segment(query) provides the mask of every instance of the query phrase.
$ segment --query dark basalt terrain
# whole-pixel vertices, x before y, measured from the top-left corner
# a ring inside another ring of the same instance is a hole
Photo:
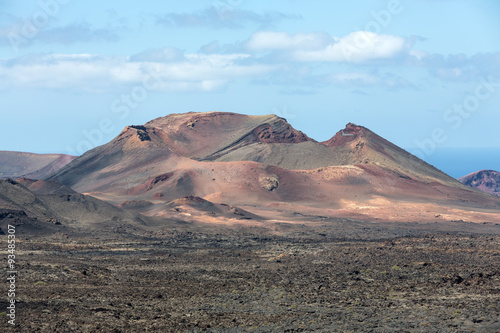
[[[78,236],[59,233],[44,237],[18,237],[18,295],[16,328],[11,330],[4,319],[1,328],[14,332],[498,332],[500,328],[500,225],[476,225],[472,228],[465,224],[445,225],[388,224],[383,226],[351,221],[330,221],[329,227],[321,226],[317,228],[301,227],[292,232],[287,224],[275,225],[274,232],[241,228],[221,228],[217,231],[178,229],[168,229],[152,234],[147,238],[92,232]],[[1,298],[0,308],[5,310],[7,303]]]

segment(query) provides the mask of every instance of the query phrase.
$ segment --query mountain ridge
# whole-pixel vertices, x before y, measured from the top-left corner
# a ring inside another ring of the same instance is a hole
[[[257,215],[261,214],[247,207],[287,207],[286,210],[301,210],[305,213],[316,212],[333,216],[343,216],[364,219],[416,219],[435,220],[435,216],[451,219],[493,219],[482,210],[500,208],[500,202],[468,187],[364,127],[351,123],[336,133],[330,140],[319,142],[296,130],[282,118],[273,115],[253,116],[215,111],[206,113],[172,114],[152,120],[143,125],[128,126],[116,137],[105,145],[93,148],[44,180],[57,181],[79,192],[89,194],[117,205],[127,202],[149,201],[153,204],[138,208],[142,214],[151,216],[167,214],[165,204],[183,197],[198,197],[216,204],[226,204],[246,209]],[[387,216],[387,211],[394,209],[396,201],[409,212]],[[425,204],[427,213],[423,214],[419,205]],[[469,207],[477,207],[478,211],[468,212]]]
[[[25,152],[5,151],[0,151],[0,178],[16,178],[25,177],[33,179],[41,179],[58,170],[78,157],[64,154],[38,154]]]

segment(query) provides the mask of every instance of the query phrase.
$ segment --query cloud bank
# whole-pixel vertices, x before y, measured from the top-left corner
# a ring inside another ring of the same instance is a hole
[[[272,66],[266,65],[242,65],[238,63],[248,55],[205,55],[191,54],[183,55],[180,51],[169,48],[165,50],[151,50],[131,57],[121,56],[114,57],[86,54],[37,54],[0,62],[0,76],[2,80],[0,87],[4,89],[15,87],[32,88],[65,89],[79,89],[96,92],[105,92],[122,89],[124,85],[140,84],[149,76],[155,76],[156,83],[152,90],[169,92],[196,91],[210,92],[222,89],[231,81],[240,78],[247,78],[268,73],[273,70]]]
[[[408,40],[402,37],[397,36],[376,34],[372,32],[362,31],[353,32],[346,36],[340,38],[332,36],[322,32],[314,33],[304,33],[292,35],[284,32],[263,31],[253,34],[249,40],[244,44],[247,49],[253,51],[286,51],[290,53],[292,59],[305,62],[351,62],[356,63],[365,62],[374,59],[389,59],[408,51],[411,46]]]
[[[127,86],[141,83],[145,77],[155,75],[156,84],[153,90],[165,92],[181,92],[192,91],[213,92],[225,89],[231,81],[242,80],[258,84],[269,84],[286,87],[285,91],[309,91],[329,85],[352,87],[381,87],[394,89],[414,87],[411,76],[405,77],[405,72],[423,68],[435,79],[446,81],[469,81],[490,75],[500,77],[500,53],[480,54],[470,57],[463,55],[435,55],[414,48],[416,38],[412,38],[361,31],[353,32],[340,38],[323,32],[291,34],[284,32],[266,30],[254,33],[244,42],[228,47],[221,47],[217,41],[202,46],[197,53],[188,53],[173,47],[149,49],[133,55],[63,54],[31,54],[9,59],[0,60],[0,89],[23,88],[74,89],[97,92],[115,92]],[[46,33],[60,43],[97,38],[113,41],[115,36],[105,31],[95,31],[86,26],[71,26],[73,34],[65,35],[69,32],[46,31]]]

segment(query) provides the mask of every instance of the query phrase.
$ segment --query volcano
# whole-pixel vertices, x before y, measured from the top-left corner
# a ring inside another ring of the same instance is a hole
[[[45,181],[56,181],[79,192],[125,207],[127,202],[141,202],[132,209],[145,215],[167,217],[172,216],[172,202],[187,197],[202,198],[204,210],[211,205],[227,205],[246,212],[248,216],[277,220],[303,219],[308,216],[341,217],[369,221],[450,221],[493,222],[500,221],[500,199],[470,188],[383,138],[365,127],[350,123],[325,142],[318,142],[292,127],[286,120],[275,115],[255,116],[221,112],[195,113],[191,112],[158,118],[143,125],[128,126],[112,141],[85,153],[46,178]]]
[[[492,170],[483,170],[474,172],[458,179],[462,183],[471,187],[476,188],[484,192],[500,196],[500,172]]]

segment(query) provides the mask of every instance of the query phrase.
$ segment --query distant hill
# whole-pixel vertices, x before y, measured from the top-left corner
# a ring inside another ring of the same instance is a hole
[[[492,170],[483,170],[475,172],[457,179],[462,183],[471,187],[476,188],[484,192],[500,196],[500,172]]]
[[[122,228],[132,230],[148,224],[148,218],[128,212],[95,198],[77,193],[69,189],[66,194],[63,186],[55,186],[54,182],[50,183],[40,181],[29,184],[24,178],[23,182],[30,187],[34,188],[35,192],[19,182],[9,179],[1,179],[0,184],[0,228],[4,228],[9,217],[17,220],[16,225],[25,225],[21,228],[23,232],[37,231],[39,232],[54,231],[57,225],[81,228],[82,227],[94,227],[111,230]],[[36,192],[46,194],[38,194]]]
[[[32,179],[40,179],[58,170],[76,158],[77,157],[63,154],[38,154],[22,152],[0,151],[0,178],[15,178],[26,177]]]

